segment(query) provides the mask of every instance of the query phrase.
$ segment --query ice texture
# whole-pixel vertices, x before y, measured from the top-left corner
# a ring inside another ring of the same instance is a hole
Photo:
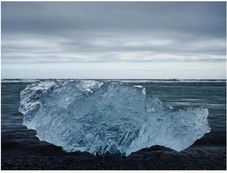
[[[208,114],[208,109],[201,107],[189,107],[182,110],[175,111],[170,107],[165,105],[156,97],[147,98],[145,89],[141,86],[118,82],[106,82],[94,80],[51,80],[36,82],[28,85],[21,93],[20,105],[19,110],[24,115],[23,124],[29,128],[37,131],[38,139],[60,146],[67,152],[80,151],[86,151],[94,154],[117,153],[128,155],[131,153],[150,146],[157,145],[168,147],[177,151],[182,151],[191,145],[205,134],[211,131],[207,120]]]

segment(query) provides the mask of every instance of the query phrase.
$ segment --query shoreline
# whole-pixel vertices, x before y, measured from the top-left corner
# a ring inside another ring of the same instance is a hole
[[[127,157],[122,155],[97,155],[95,156],[86,152],[76,152],[68,153],[62,150],[62,148],[42,141],[42,145],[19,146],[10,148],[8,143],[8,149],[3,143],[2,158],[2,170],[226,170],[226,147],[223,145],[216,146],[208,145],[199,145],[195,144],[183,151],[178,152],[168,148],[160,146],[153,146],[149,148],[146,148],[131,154]],[[29,146],[34,149],[29,150]]]

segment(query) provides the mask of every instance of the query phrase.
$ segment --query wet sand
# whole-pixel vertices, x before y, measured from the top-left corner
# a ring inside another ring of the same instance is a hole
[[[133,153],[127,157],[120,155],[107,155],[97,156],[84,152],[79,152],[67,153],[63,151],[61,147],[58,147],[48,143],[40,141],[35,135],[35,131],[31,130],[27,130],[25,127],[20,130],[20,135],[22,130],[25,130],[26,136],[30,137],[25,139],[23,136],[19,136],[16,140],[15,137],[11,139],[9,134],[6,140],[2,140],[2,169],[5,170],[226,170],[226,150],[225,146],[202,145],[202,140],[197,141],[196,143],[187,149],[181,152],[177,152],[167,148],[159,146],[155,146]],[[7,137],[3,135],[2,138]]]

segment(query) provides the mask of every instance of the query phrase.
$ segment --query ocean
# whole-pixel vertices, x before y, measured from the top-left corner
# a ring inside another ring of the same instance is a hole
[[[133,153],[127,157],[123,156],[94,156],[88,153],[75,152],[71,153],[64,152],[61,148],[40,140],[36,136],[36,132],[28,129],[22,125],[23,119],[23,115],[18,111],[20,99],[20,92],[33,80],[2,80],[1,87],[1,132],[2,154],[2,169],[91,169],[128,169],[155,169],[159,170],[180,169],[226,169],[226,90],[226,80],[135,80],[122,80],[122,82],[130,83],[146,87],[146,96],[156,96],[165,104],[171,106],[175,111],[190,106],[203,106],[209,109],[208,121],[211,128],[211,132],[207,134],[184,151],[178,152],[159,146],[149,148]]]

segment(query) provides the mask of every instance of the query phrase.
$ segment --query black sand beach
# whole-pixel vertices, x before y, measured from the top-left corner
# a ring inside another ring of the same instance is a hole
[[[32,139],[28,139],[24,140],[20,145],[15,142],[2,143],[2,169],[5,170],[226,170],[226,154],[225,147],[221,146],[205,146],[201,147],[198,143],[181,152],[179,152],[160,146],[154,146],[150,148],[141,150],[126,157],[117,155],[95,156],[91,154],[79,152],[69,153],[64,152],[61,148],[44,142],[39,142],[38,138],[33,136],[34,132],[29,130],[30,138],[36,138],[36,142],[30,145],[26,145],[27,141]]]

